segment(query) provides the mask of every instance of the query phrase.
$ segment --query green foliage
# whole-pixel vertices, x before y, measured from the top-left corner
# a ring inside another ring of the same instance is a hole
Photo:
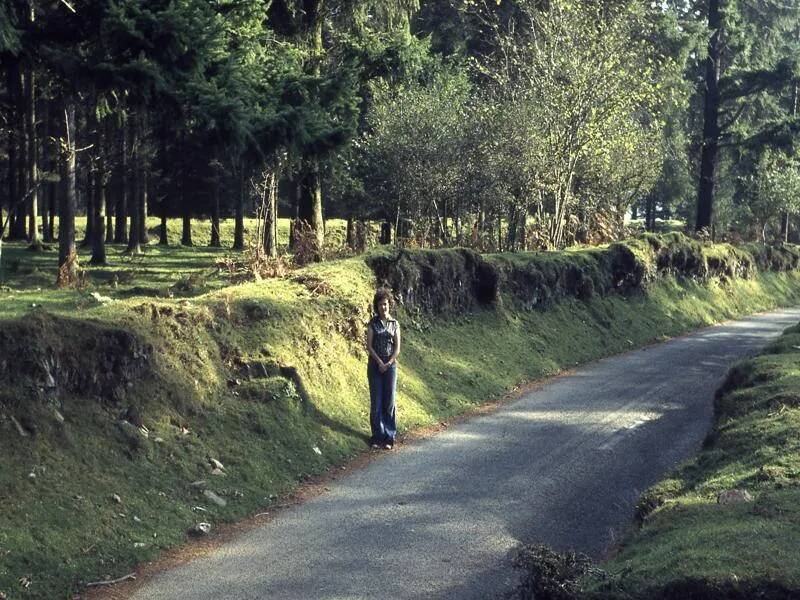
[[[786,214],[791,216],[800,213],[800,165],[796,158],[778,150],[762,149],[752,169],[738,176],[739,211],[735,223],[740,228],[750,227],[758,232],[758,236],[763,242],[768,240],[768,230],[772,225],[773,239],[778,238],[781,227],[780,219]]]
[[[399,212],[423,224],[427,218],[440,216],[439,204],[454,203],[460,195],[461,187],[464,113],[469,100],[471,86],[463,74],[444,71],[435,75],[431,82],[412,84],[397,89],[381,83],[374,86],[374,104],[367,116],[367,134],[360,145],[361,159],[369,170],[364,176],[366,193],[384,200],[383,213],[391,218]]]

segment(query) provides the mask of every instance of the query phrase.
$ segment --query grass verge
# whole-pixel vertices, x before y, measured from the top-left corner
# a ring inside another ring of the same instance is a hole
[[[734,599],[757,598],[770,600],[800,598],[800,325],[788,329],[758,357],[734,365],[715,400],[716,420],[700,454],[643,495],[638,506],[642,527],[625,542],[617,557],[602,566],[607,576],[591,578],[582,596],[595,599]]]

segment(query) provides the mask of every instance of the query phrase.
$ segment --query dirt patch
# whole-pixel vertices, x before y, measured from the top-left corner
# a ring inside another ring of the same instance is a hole
[[[148,366],[154,348],[128,330],[85,320],[74,320],[42,313],[35,313],[22,320],[6,322],[0,332],[0,379],[5,383],[0,392],[0,406],[13,408],[32,399],[43,398],[60,401],[68,394],[79,394],[86,397],[98,397],[102,402],[117,403],[124,399],[128,388]]]
[[[368,263],[375,273],[378,284],[391,288],[402,303],[408,309],[417,309],[433,313],[455,312],[493,305],[497,301],[499,277],[497,270],[474,251],[463,249],[410,252],[403,250],[392,256],[379,256],[368,259]]]

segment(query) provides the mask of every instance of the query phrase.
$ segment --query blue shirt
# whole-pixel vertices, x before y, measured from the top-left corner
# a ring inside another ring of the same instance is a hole
[[[391,318],[387,320],[385,326],[380,317],[377,315],[370,320],[369,326],[372,330],[372,348],[383,362],[387,362],[394,352],[395,346],[395,338],[397,331],[398,325],[396,320]]]

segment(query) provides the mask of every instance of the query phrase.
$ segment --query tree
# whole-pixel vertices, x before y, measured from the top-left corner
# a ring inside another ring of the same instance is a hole
[[[700,171],[697,198],[696,230],[711,229],[720,149],[725,146],[740,144],[758,144],[781,145],[787,144],[797,129],[796,116],[785,115],[777,119],[749,119],[751,127],[737,131],[736,126],[760,110],[759,103],[764,95],[784,93],[791,88],[798,75],[797,65],[792,55],[797,51],[797,10],[786,4],[770,0],[752,9],[729,0],[709,0],[707,12],[708,43],[703,82],[703,130],[701,142]]]
[[[661,71],[672,68],[669,57],[659,54],[647,35],[653,28],[652,14],[633,2],[621,2],[611,6],[568,0],[554,0],[545,9],[532,1],[518,1],[514,12],[502,17],[483,4],[485,28],[492,32],[494,49],[488,59],[479,63],[480,73],[488,83],[493,103],[506,107],[514,114],[527,115],[524,126],[530,131],[520,143],[516,164],[520,187],[512,192],[516,195],[523,194],[521,204],[533,206],[546,228],[545,244],[549,247],[563,246],[566,223],[580,210],[586,213],[589,181],[603,181],[602,171],[625,162],[642,160],[641,148],[652,148],[654,140],[660,138]],[[653,183],[653,176],[643,178],[619,177],[617,187],[626,182],[627,189],[618,189],[617,212],[623,212],[638,194],[645,194]],[[653,173],[654,165],[642,171]]]

